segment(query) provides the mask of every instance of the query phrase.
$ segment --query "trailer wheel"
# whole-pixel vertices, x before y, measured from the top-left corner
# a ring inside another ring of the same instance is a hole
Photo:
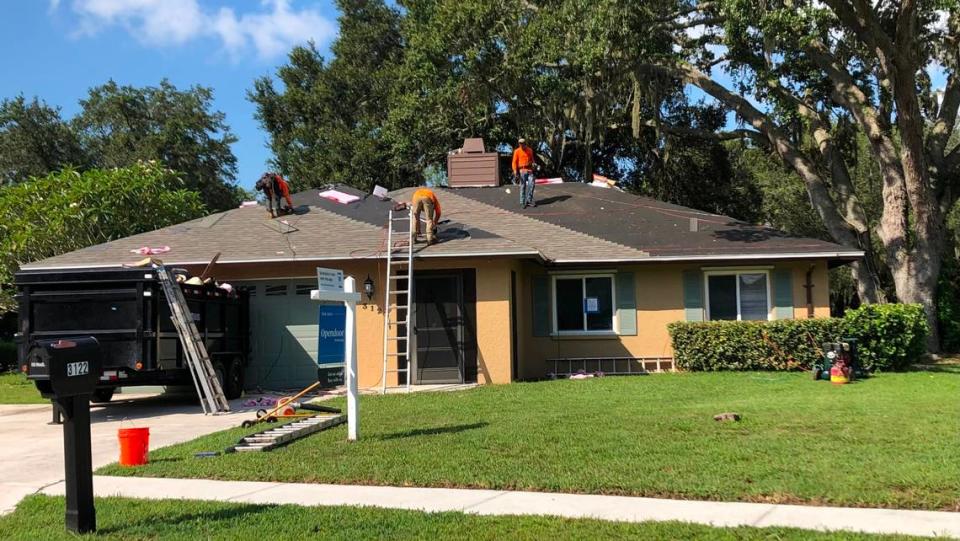
[[[229,361],[228,368],[225,374],[226,380],[224,390],[225,396],[229,399],[235,399],[240,397],[243,393],[244,379],[244,371],[242,363],[239,358],[234,358]]]
[[[221,390],[226,394],[225,388],[226,382],[226,375],[223,363],[219,361],[214,361],[213,366],[214,372],[220,386]]]
[[[102,388],[100,389],[96,389],[92,395],[92,402],[97,403],[106,403],[110,402],[116,390],[112,388]]]

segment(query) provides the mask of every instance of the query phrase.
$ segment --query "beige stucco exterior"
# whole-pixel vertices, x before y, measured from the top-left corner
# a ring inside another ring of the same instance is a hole
[[[588,268],[562,269],[592,272],[633,272],[637,327],[637,334],[596,337],[556,336],[534,337],[531,281],[533,276],[548,274],[552,271],[534,261],[503,258],[461,258],[417,261],[416,271],[448,269],[476,269],[476,303],[477,379],[479,383],[506,383],[514,380],[543,378],[550,370],[547,359],[613,357],[628,357],[640,359],[670,359],[672,352],[667,326],[671,322],[685,320],[682,272],[720,267],[771,270],[789,269],[792,277],[793,318],[807,318],[807,272],[810,271],[812,309],[814,317],[829,317],[828,268],[826,261],[777,262],[773,264],[743,265],[656,263],[625,265],[594,265]],[[339,268],[357,280],[359,286],[369,275],[375,283],[375,296],[369,300],[364,296],[357,313],[357,336],[359,384],[362,388],[374,388],[381,384],[383,351],[384,261],[358,260],[315,264],[310,262],[223,265],[217,268],[219,280],[226,281],[289,278],[314,278],[316,266]],[[397,373],[388,374],[388,386],[397,385]],[[516,363],[513,359],[514,340],[510,331],[516,326]]]

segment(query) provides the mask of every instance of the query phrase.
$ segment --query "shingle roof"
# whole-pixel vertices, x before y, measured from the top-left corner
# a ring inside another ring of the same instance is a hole
[[[601,187],[571,184],[537,186],[538,207],[519,210],[517,187],[438,189],[443,214],[438,244],[428,247],[417,245],[417,257],[508,256],[538,258],[559,263],[574,262],[692,260],[787,258],[827,258],[851,261],[862,253],[824,241],[792,237],[778,231]],[[143,257],[130,251],[145,246],[170,246],[172,251],[160,257],[170,264],[203,264],[219,251],[221,263],[368,258],[384,257],[387,215],[394,203],[340,187],[363,198],[346,206],[319,197],[316,189],[293,195],[298,214],[271,220],[263,207],[241,208],[76,251],[25,265],[24,269],[39,268],[112,266],[135,261]],[[389,194],[395,200],[408,201],[412,187]],[[691,231],[690,218],[697,218],[697,231]]]
[[[725,216],[704,212],[609,188],[602,188],[579,183],[536,186],[537,207],[518,210],[516,189],[500,188],[466,188],[455,191],[460,196],[541,222],[557,226],[646,253],[650,258],[683,258],[741,256],[758,256],[782,254],[835,254],[839,257],[860,257],[862,252],[822,240],[792,236],[768,227],[753,225]],[[563,260],[569,257],[561,256],[553,259]]]

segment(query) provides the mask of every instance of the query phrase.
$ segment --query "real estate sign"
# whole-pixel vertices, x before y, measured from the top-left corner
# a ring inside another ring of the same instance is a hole
[[[344,292],[344,275],[343,270],[322,268],[318,267],[317,269],[318,287],[319,291],[327,291]]]
[[[344,384],[345,332],[346,307],[341,303],[335,304],[321,304],[319,310],[318,333],[318,379],[323,387],[335,387]]]

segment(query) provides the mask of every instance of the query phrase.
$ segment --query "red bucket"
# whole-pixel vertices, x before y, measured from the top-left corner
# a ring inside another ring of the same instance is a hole
[[[123,466],[134,466],[143,465],[148,462],[149,444],[149,428],[119,428],[118,434],[120,449],[120,454],[119,463]]]

